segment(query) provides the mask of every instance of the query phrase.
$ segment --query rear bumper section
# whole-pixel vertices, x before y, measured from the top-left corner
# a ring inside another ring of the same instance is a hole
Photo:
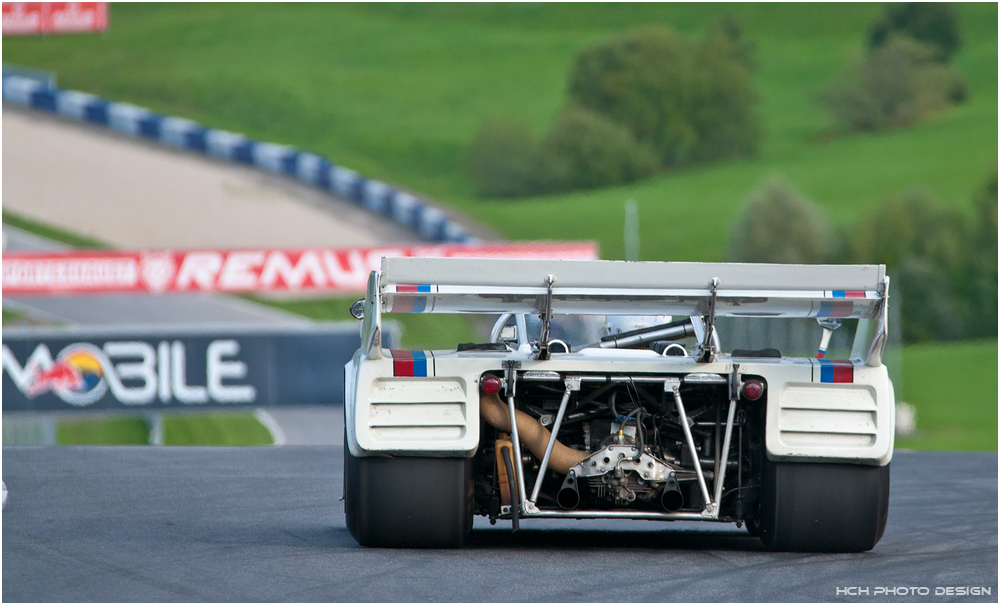
[[[884,367],[857,369],[854,382],[846,384],[803,383],[791,382],[772,387],[768,401],[766,436],[768,458],[772,460],[842,462],[882,466],[892,460],[895,414],[893,389]]]
[[[353,434],[350,443],[353,455],[362,456],[377,454],[468,457],[475,453],[479,439],[479,394],[474,383],[471,389],[465,379],[458,377],[411,378],[407,377],[380,377],[371,381],[368,391],[357,393],[359,405],[354,406],[355,417],[349,420]]]

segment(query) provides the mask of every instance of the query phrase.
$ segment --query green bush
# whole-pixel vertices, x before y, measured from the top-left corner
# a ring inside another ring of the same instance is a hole
[[[758,97],[750,76],[751,59],[733,27],[717,26],[698,44],[684,40],[674,30],[663,27],[648,27],[629,31],[618,37],[583,50],[577,57],[569,81],[569,93],[574,102],[627,127],[638,141],[653,146],[663,166],[752,154],[756,149],[762,132],[755,109]]]
[[[628,130],[588,110],[572,105],[564,110],[540,143],[536,143],[527,125],[493,119],[484,123],[468,148],[466,169],[481,195],[488,197],[516,197],[607,186],[633,181],[656,173],[658,165],[654,152],[646,145],[637,143]]]
[[[830,86],[819,94],[819,100],[828,110],[854,130],[875,131],[905,126],[963,100],[966,95],[966,84],[951,66],[936,62],[934,49],[909,38],[893,37],[887,43],[874,49],[841,81]]]
[[[964,301],[963,310],[966,333],[967,337],[996,337],[998,329],[998,177],[995,171],[977,197],[975,204],[976,211],[973,225],[965,240],[964,268],[958,286],[959,297]]]
[[[570,106],[561,113],[559,118],[543,139],[539,151],[539,160],[536,164],[539,172],[535,179],[539,189],[547,191],[560,191],[574,189],[595,188],[629,182],[655,174],[658,168],[654,151],[646,145],[637,143],[629,131],[597,114],[577,106]]]
[[[511,197],[617,185],[655,174],[659,167],[706,160],[744,156],[755,152],[761,135],[760,121],[755,109],[758,98],[750,77],[754,62],[754,45],[744,40],[738,23],[724,18],[711,27],[701,43],[688,42],[666,27],[649,27],[631,31],[620,37],[584,50],[577,57],[569,82],[570,102],[538,145],[526,125],[492,119],[484,123],[466,150],[466,170],[481,196]]]
[[[830,262],[886,265],[891,280],[890,296],[901,313],[902,340],[911,343],[969,338],[995,338],[997,333],[998,283],[998,176],[994,170],[975,200],[975,214],[971,221],[960,212],[942,207],[927,190],[915,189],[885,199],[881,205],[865,214],[854,227],[844,226],[839,235],[831,235],[817,209],[798,192],[775,178],[750,194],[744,212],[731,233],[728,259],[746,262],[812,263]]]
[[[830,260],[835,248],[830,231],[818,208],[810,201],[790,186],[777,178],[773,178],[750,194],[741,217],[732,230],[728,255],[729,260],[743,262],[786,263],[824,263]]]
[[[878,262],[894,268],[900,268],[905,260],[912,257],[924,258],[949,273],[957,271],[961,263],[964,221],[963,216],[958,211],[943,209],[928,191],[921,189],[911,189],[902,195],[889,197],[874,211],[867,214],[858,226],[853,247],[853,257],[858,262]]]
[[[954,293],[954,284],[949,274],[925,258],[912,256],[903,260],[901,266],[887,267],[891,282],[890,294],[896,303],[901,305],[902,335],[904,342],[915,343],[937,340],[952,340],[960,338],[963,332],[962,319]]]
[[[998,278],[997,273],[997,175],[994,171],[975,200],[976,213],[971,221],[956,211],[943,209],[928,192],[916,189],[888,199],[875,211],[866,216],[855,231],[850,250],[850,262],[886,264],[893,279],[891,293],[896,295],[902,310],[903,338],[908,342],[965,338],[995,337],[997,333]]]
[[[743,40],[739,26],[731,20],[722,20],[708,32],[704,40],[697,48],[697,67],[700,80],[699,92],[692,116],[699,139],[692,156],[692,160],[705,161],[754,155],[763,133],[761,120],[756,112],[756,105],[759,98],[751,78],[754,63],[754,44]]]
[[[526,124],[493,118],[484,122],[467,148],[465,165],[466,170],[480,195],[487,197],[518,197],[536,193],[538,189],[536,181],[537,170],[537,144],[530,129]]]
[[[958,17],[954,5],[934,2],[920,3],[890,3],[886,5],[885,10],[872,25],[869,37],[869,48],[875,49],[884,45],[893,37],[908,37],[932,47],[936,60],[948,61],[961,45]]]

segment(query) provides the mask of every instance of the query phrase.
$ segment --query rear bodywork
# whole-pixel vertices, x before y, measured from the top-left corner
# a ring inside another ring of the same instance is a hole
[[[894,393],[881,357],[886,342],[888,287],[883,265],[817,266],[707,263],[633,263],[606,261],[508,261],[441,259],[383,259],[382,271],[370,275],[361,327],[362,345],[346,368],[346,444],[352,457],[467,458],[475,480],[474,512],[496,518],[565,517],[614,517],[748,522],[760,509],[761,488],[771,465],[788,461],[885,468],[893,453]],[[857,321],[850,359],[775,356],[757,351],[721,351],[714,321],[717,317],[776,318],[835,318]],[[517,339],[460,351],[387,350],[380,346],[383,313],[510,313],[519,333]],[[671,341],[686,341],[682,355],[658,353],[648,336],[604,340],[584,348],[553,347],[544,327],[553,315],[671,315],[676,321],[660,331]],[[516,314],[542,316],[542,334],[528,334]],[[537,430],[536,423],[545,429],[537,452],[518,431]],[[764,388],[758,398],[747,397],[748,380]],[[483,392],[486,377],[502,385],[498,393]],[[560,446],[570,462],[555,462]],[[515,453],[504,466],[503,446]]]

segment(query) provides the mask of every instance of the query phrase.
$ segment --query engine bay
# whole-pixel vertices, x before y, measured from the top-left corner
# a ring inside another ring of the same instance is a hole
[[[721,520],[740,522],[752,515],[759,496],[765,382],[759,377],[742,376],[737,386],[723,374],[694,374],[683,377],[594,375],[570,380],[555,373],[526,373],[518,377],[513,407],[545,429],[540,439],[533,430],[521,439],[520,470],[503,460],[502,449],[512,452],[511,433],[484,422],[475,478],[477,511],[493,520],[515,515],[521,505],[533,506],[540,512],[561,511],[569,516],[602,510],[606,516],[634,512],[714,516]],[[518,488],[528,501],[517,503]],[[508,410],[512,402],[509,395],[503,404]],[[551,431],[556,430],[556,440],[550,440]],[[560,444],[569,450],[558,453]],[[510,473],[524,475],[513,480]]]

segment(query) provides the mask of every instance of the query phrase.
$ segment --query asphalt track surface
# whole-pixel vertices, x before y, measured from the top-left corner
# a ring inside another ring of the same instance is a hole
[[[557,520],[524,522],[516,535],[504,521],[493,527],[478,517],[471,545],[463,550],[426,551],[360,548],[345,529],[341,496],[343,451],[338,447],[241,448],[4,447],[3,476],[10,494],[3,516],[3,601],[643,601],[997,601],[997,454],[898,452],[893,462],[889,522],[884,538],[872,552],[850,555],[766,553],[759,541],[731,525],[613,521],[576,522]],[[837,596],[838,587],[928,587],[929,597]],[[936,586],[989,586],[991,596],[934,597]]]

